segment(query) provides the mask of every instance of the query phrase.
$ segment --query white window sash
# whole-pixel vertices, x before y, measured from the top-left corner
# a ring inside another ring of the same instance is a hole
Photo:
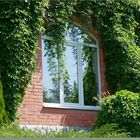
[[[101,76],[100,63],[100,58],[99,45],[97,41],[97,71],[98,85],[98,91],[99,99],[101,99],[102,93],[102,89],[101,86],[102,88],[101,83]]]
[[[81,59],[82,61],[81,50],[82,49],[80,45],[78,45],[77,48],[78,63],[78,87],[79,99],[79,103],[82,107],[84,105],[84,101],[83,88],[83,78],[82,67],[82,63]]]
[[[58,108],[77,109],[90,110],[97,110],[101,107],[97,106],[84,105],[84,101],[83,84],[83,79],[82,62],[82,56],[81,51],[82,47],[80,46],[85,46],[85,45],[89,47],[95,48],[97,53],[97,75],[98,91],[98,95],[100,99],[101,97],[101,82],[100,69],[100,65],[99,50],[99,46],[98,41],[96,45],[94,44],[80,43],[82,42],[69,41],[67,40],[65,45],[69,46],[73,46],[77,48],[77,59],[78,67],[77,65],[78,69],[78,95],[79,103],[70,103],[64,102],[64,90],[63,81],[61,78],[60,83],[60,103],[43,103],[44,108],[45,107]],[[53,42],[53,39],[46,36],[43,36],[42,39],[52,40]]]
[[[68,109],[72,109],[85,110],[99,110],[100,108],[100,106],[91,106],[85,105],[83,106],[76,103],[66,103],[62,104],[54,103],[43,103],[43,107],[52,108],[57,108]]]

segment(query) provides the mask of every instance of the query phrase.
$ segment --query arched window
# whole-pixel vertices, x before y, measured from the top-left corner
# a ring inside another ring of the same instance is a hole
[[[78,27],[74,27],[77,32],[76,34],[71,34],[72,29],[68,29],[70,30],[66,33],[66,42],[64,46],[57,46],[53,44],[54,40],[44,36],[42,38],[42,55],[43,77],[43,96],[44,100],[43,100],[45,108],[46,107],[51,107],[79,109],[88,109],[92,110],[98,109],[98,105],[97,101],[101,96],[101,87],[100,74],[99,53],[99,49],[98,42],[88,37],[88,35],[84,34]]]

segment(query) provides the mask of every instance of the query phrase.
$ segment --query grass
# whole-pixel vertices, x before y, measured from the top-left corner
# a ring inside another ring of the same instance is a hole
[[[93,131],[88,132],[82,131],[77,131],[63,132],[55,134],[54,133],[50,134],[44,134],[38,131],[38,132],[33,131],[29,130],[23,130],[18,127],[18,125],[12,124],[13,125],[5,126],[1,127],[0,130],[0,137],[3,138],[95,138],[99,137],[106,138],[118,138],[122,137],[120,138],[125,137],[125,138],[130,137],[129,133],[128,133],[123,130],[119,130],[116,124],[102,126],[102,127]]]

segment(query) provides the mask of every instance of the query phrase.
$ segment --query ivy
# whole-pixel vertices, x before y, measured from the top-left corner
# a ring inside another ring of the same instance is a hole
[[[115,123],[119,125],[119,128],[124,129],[128,132],[130,132],[131,136],[135,137],[139,137],[140,135],[139,130],[140,132],[140,124],[139,126],[140,120],[140,112],[139,99],[139,95],[138,93],[134,93],[126,90],[122,90],[118,92],[117,91],[114,95],[103,98],[100,103],[101,104],[101,108],[97,116],[96,123],[96,127],[99,127],[106,124]]]
[[[45,34],[49,36],[54,38],[53,46],[56,45],[56,48],[51,47],[49,51],[54,52],[58,49],[63,50],[65,39],[64,39],[66,31],[73,26],[69,26],[72,22],[72,18],[73,16],[81,18],[81,21],[88,24],[92,24],[92,27],[97,30],[100,34],[101,38],[100,47],[103,47],[105,49],[106,61],[106,77],[109,87],[113,93],[121,89],[125,89],[136,92],[140,92],[140,42],[140,8],[138,0],[101,0],[83,1],[73,0],[69,1],[61,0],[50,0],[47,6],[47,0],[40,0],[36,1],[32,0],[23,1],[25,0],[13,1],[7,2],[9,1],[0,1],[0,41],[1,39],[0,48],[0,66],[1,80],[3,84],[3,95],[4,97],[6,110],[9,118],[13,121],[16,115],[16,111],[24,95],[25,88],[31,79],[32,74],[35,69],[36,59],[36,52],[38,36],[39,32],[43,30],[45,19]],[[72,30],[72,34],[75,35],[76,30]],[[59,53],[61,54],[61,50]]]
[[[20,1],[0,1],[0,41],[1,39],[0,47],[1,51],[0,52],[0,66],[1,80],[3,84],[3,94],[5,102],[5,105],[8,116],[12,122],[15,118],[17,109],[22,100],[24,93],[26,87],[30,80],[34,70],[35,70],[36,58],[36,51],[38,39],[38,35],[39,33],[42,29],[44,21],[43,22],[43,17],[45,14],[46,1],[44,0],[33,1],[27,2],[23,0],[18,0]]]
[[[100,47],[103,47],[105,49],[106,61],[106,77],[109,88],[114,93],[119,90],[126,89],[135,92],[140,92],[140,50],[139,46],[140,36],[140,19],[139,0],[104,0],[96,1],[98,0],[88,1],[71,1],[71,6],[66,8],[67,1],[61,1],[53,0],[55,1],[50,1],[49,6],[47,19],[51,21],[55,21],[47,25],[46,30],[46,34],[53,37],[55,41],[53,42],[57,45],[62,46],[64,45],[64,33],[66,32],[67,28],[66,28],[68,24],[71,24],[71,17],[74,16],[79,18],[80,16],[82,22],[86,22],[87,26],[92,21],[92,27],[97,30],[100,34],[101,38]],[[74,36],[76,31],[73,31]],[[55,11],[54,9],[55,6]]]

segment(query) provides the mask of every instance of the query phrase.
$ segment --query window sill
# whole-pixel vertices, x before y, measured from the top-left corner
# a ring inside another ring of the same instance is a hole
[[[52,108],[56,108],[69,109],[85,110],[99,110],[100,108],[100,106],[87,106],[89,105],[82,106],[76,103],[68,103],[64,104],[50,103],[43,103],[43,107]]]

